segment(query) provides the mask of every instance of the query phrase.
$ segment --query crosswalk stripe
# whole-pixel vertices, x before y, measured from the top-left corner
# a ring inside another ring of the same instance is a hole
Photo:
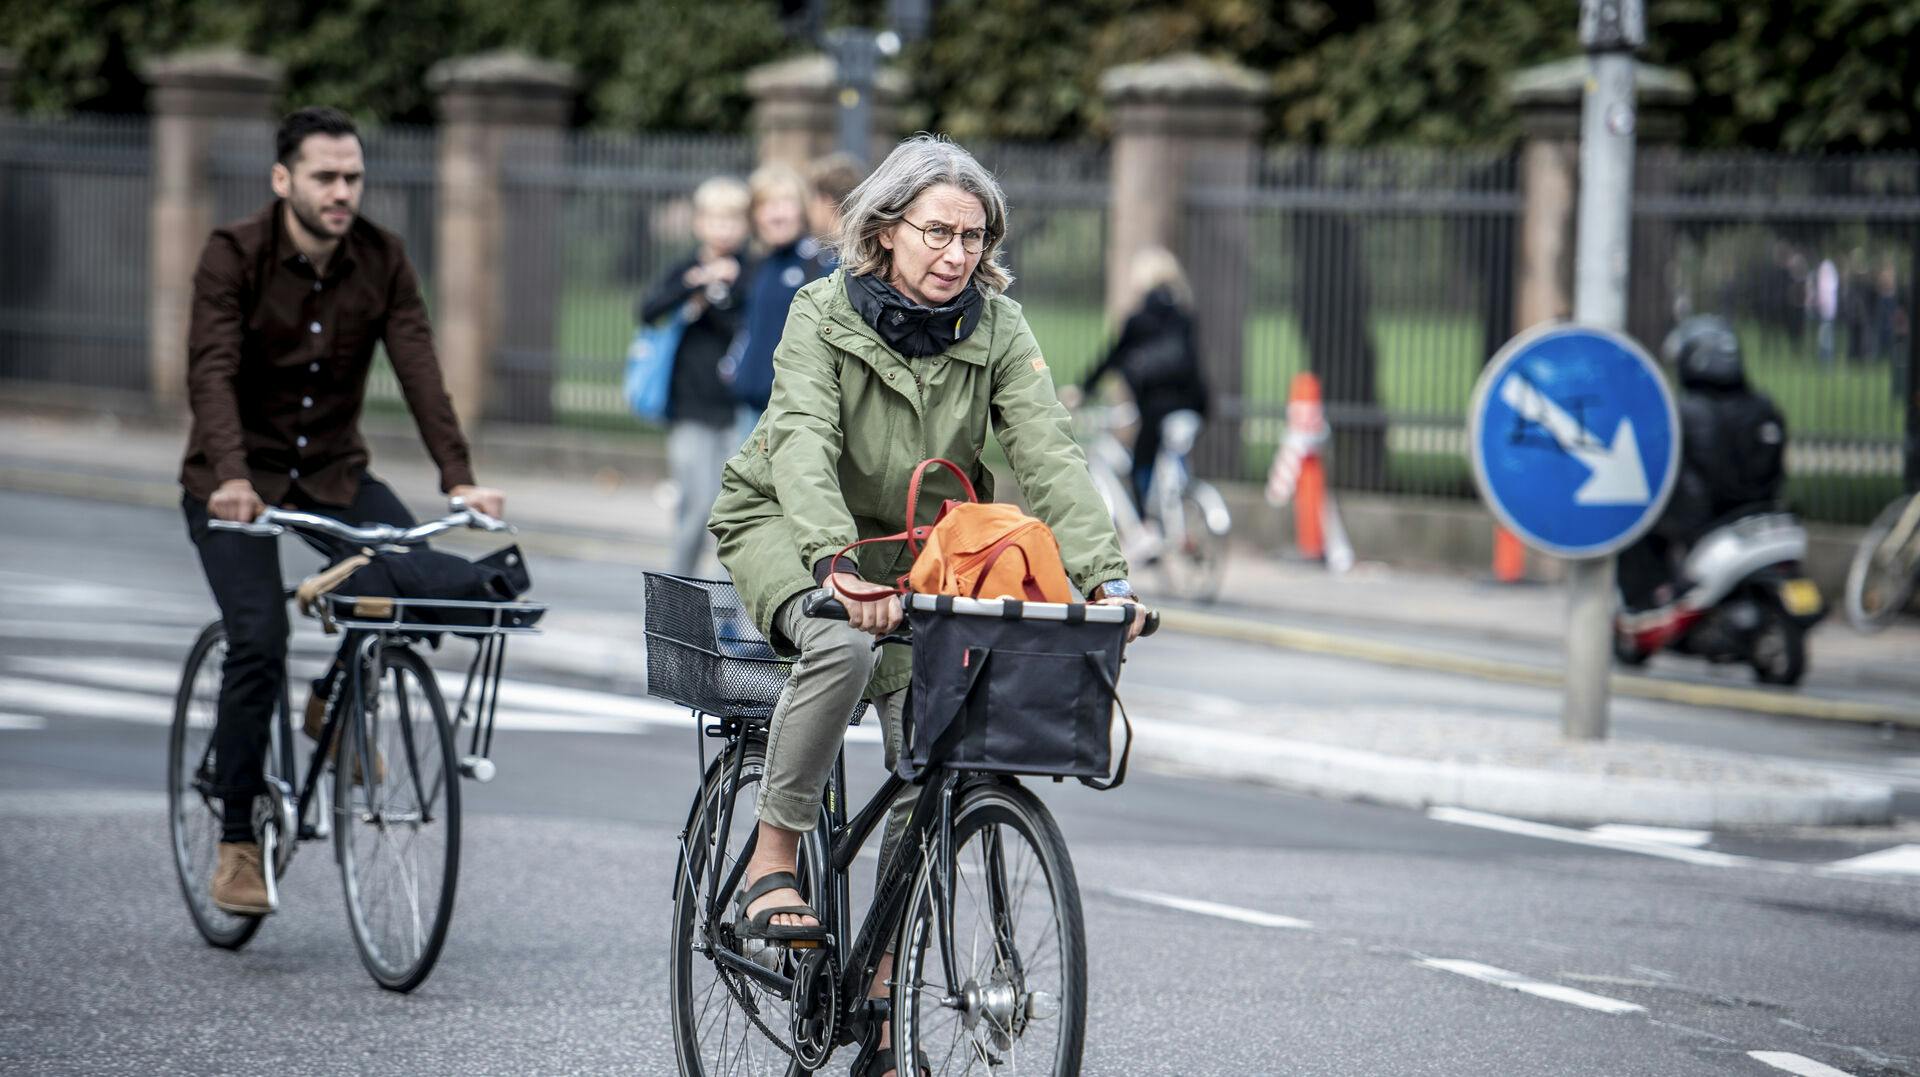
[[[1920,844],[1904,844],[1832,863],[1825,866],[1826,871],[1871,874],[1920,875]]]
[[[1851,1077],[1847,1072],[1799,1055],[1787,1052],[1751,1051],[1748,1056],[1770,1067],[1804,1077]]]

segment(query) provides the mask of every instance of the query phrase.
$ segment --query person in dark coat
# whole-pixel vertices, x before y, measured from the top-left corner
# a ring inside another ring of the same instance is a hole
[[[1677,369],[1683,393],[1679,401],[1682,461],[1672,494],[1655,527],[1621,554],[1618,566],[1621,597],[1627,609],[1638,613],[1669,602],[1677,559],[1707,532],[1743,510],[1776,502],[1785,486],[1786,421],[1770,398],[1748,385],[1738,338],[1724,318],[1700,314],[1683,322],[1669,334],[1662,352]]]
[[[773,354],[780,341],[795,294],[802,286],[825,275],[831,267],[819,244],[808,232],[808,186],[801,174],[786,165],[770,164],[755,170],[748,183],[751,194],[749,214],[758,255],[746,274],[746,317],[724,369],[738,403],[736,441],[743,441],[771,400],[774,376]]]
[[[1074,399],[1090,394],[1105,375],[1118,372],[1140,411],[1140,427],[1132,449],[1132,488],[1137,504],[1144,506],[1166,419],[1178,411],[1190,411],[1205,419],[1209,410],[1209,395],[1196,342],[1191,292],[1177,259],[1163,248],[1149,248],[1135,257],[1130,280],[1139,303],[1104,359],[1082,380]]]
[[[670,472],[679,490],[671,570],[687,576],[699,569],[707,542],[705,523],[719,492],[721,468],[737,448],[734,394],[721,376],[721,365],[742,326],[741,251],[747,237],[748,189],[735,178],[717,177],[703,182],[693,193],[693,228],[699,249],[671,267],[637,305],[636,315],[641,324],[653,324],[678,312],[688,320],[674,359],[668,398],[668,455]]]

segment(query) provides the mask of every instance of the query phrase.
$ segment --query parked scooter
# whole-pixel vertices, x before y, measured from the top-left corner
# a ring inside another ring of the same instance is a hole
[[[1815,582],[1805,577],[1802,565],[1807,551],[1807,532],[1794,514],[1771,507],[1742,513],[1704,535],[1688,553],[1678,585],[1679,596],[1663,607],[1639,613],[1620,612],[1615,621],[1615,655],[1623,664],[1639,666],[1662,649],[1697,656],[1716,663],[1749,663],[1762,683],[1792,685],[1801,680],[1807,665],[1806,633],[1828,610]]]

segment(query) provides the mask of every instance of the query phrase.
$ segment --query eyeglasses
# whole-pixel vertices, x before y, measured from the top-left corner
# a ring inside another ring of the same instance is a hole
[[[902,222],[919,231],[927,247],[933,250],[943,250],[951,244],[956,235],[960,238],[964,252],[971,254],[980,254],[988,237],[985,229],[970,229],[959,232],[942,223],[935,223],[924,227],[902,217]]]

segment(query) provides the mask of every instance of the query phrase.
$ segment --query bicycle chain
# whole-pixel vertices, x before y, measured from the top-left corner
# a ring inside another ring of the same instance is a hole
[[[800,1061],[794,1049],[772,1031],[759,1015],[759,1010],[748,992],[735,982],[743,976],[716,963],[716,972],[750,1021],[773,1045],[790,1058]]]

